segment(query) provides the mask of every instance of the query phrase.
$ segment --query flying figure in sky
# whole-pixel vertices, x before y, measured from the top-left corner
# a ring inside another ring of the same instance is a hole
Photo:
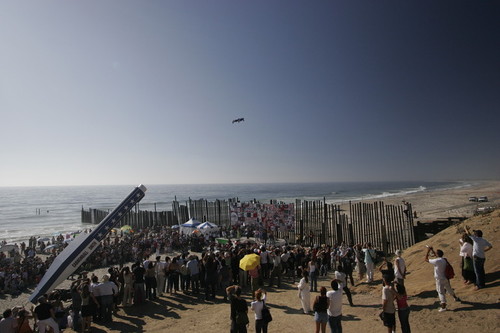
[[[239,123],[245,120],[244,118],[239,118],[235,119],[231,122],[234,124],[235,123]]]

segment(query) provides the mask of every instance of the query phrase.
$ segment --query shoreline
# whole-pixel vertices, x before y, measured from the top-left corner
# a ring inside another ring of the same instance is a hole
[[[500,206],[500,181],[482,181],[474,185],[463,187],[425,191],[388,197],[381,199],[356,200],[351,202],[362,202],[371,203],[381,201],[386,204],[401,205],[403,200],[411,202],[413,211],[417,211],[417,217],[414,221],[428,222],[438,218],[459,217],[472,217],[478,207]],[[467,199],[471,196],[488,196],[488,202],[471,202]],[[342,209],[349,211],[349,203],[344,203],[340,205]]]
[[[500,204],[500,181],[491,180],[487,181],[456,181],[454,186],[435,189],[428,189],[411,193],[403,191],[385,196],[382,193],[378,194],[369,195],[365,198],[353,198],[350,202],[370,202],[381,201],[387,204],[400,205],[403,199],[409,201],[418,214],[418,218],[429,220],[436,218],[443,218],[451,216],[473,216],[475,205],[467,201],[468,195],[482,196],[485,195],[490,198],[490,202],[485,205]],[[50,232],[47,233],[31,235],[28,234],[2,238],[8,240],[8,244],[27,242],[30,236],[51,237],[55,234]],[[89,228],[94,228],[94,224],[81,224],[75,224],[67,229],[57,230],[63,234],[75,232],[77,227],[79,231]],[[349,208],[349,200],[326,199],[326,203],[336,204],[348,211]],[[440,202],[434,202],[433,198],[437,198]],[[455,207],[448,212],[447,207]],[[295,200],[287,200],[291,204]],[[450,201],[450,196],[454,198]]]

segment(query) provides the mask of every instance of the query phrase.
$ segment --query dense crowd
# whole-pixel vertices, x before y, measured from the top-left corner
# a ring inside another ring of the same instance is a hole
[[[50,326],[55,333],[69,326],[80,332],[90,331],[92,322],[110,323],[118,306],[138,306],[164,296],[182,293],[201,296],[207,300],[219,299],[231,301],[231,332],[246,332],[246,324],[239,322],[237,309],[242,307],[241,292],[247,290],[255,301],[250,305],[255,314],[257,332],[267,332],[268,321],[264,320],[266,293],[264,287],[281,288],[284,280],[291,284],[296,282],[302,310],[307,314],[314,312],[317,332],[324,331],[328,321],[333,332],[341,331],[341,302],[338,295],[345,294],[351,306],[355,304],[347,284],[354,285],[353,273],[357,272],[358,283],[366,278],[366,283],[374,282],[374,267],[382,258],[381,253],[372,248],[371,244],[342,244],[316,246],[282,245],[252,241],[217,242],[214,237],[196,233],[184,235],[170,228],[156,228],[134,233],[110,235],[86,261],[73,279],[70,290],[57,290],[39,299],[38,305],[29,312],[24,309],[8,309],[4,314],[3,325],[7,325],[5,320],[15,320],[19,328],[31,318],[37,318],[40,333]],[[405,285],[406,267],[401,251],[397,251],[393,261],[385,261],[377,268],[382,274],[384,284],[382,294],[383,306],[382,319],[389,332],[395,329],[396,300],[398,314],[403,332],[409,332],[409,307],[406,301]],[[31,240],[29,245],[24,248],[23,256],[15,257],[6,264],[2,260],[2,279],[11,281],[13,272],[24,287],[38,281],[57,254],[56,250],[44,260],[34,253]],[[442,250],[437,250],[436,259],[429,259],[429,252],[425,259],[435,266],[435,275],[444,270]],[[318,291],[317,281],[319,276],[325,276],[333,272],[332,291],[328,291],[323,287]],[[480,237],[464,235],[467,244],[481,244],[487,251],[490,247]],[[249,256],[258,256],[258,264],[242,270],[239,264]],[[458,300],[448,282],[442,286],[436,285],[443,304],[444,293],[449,292]],[[101,267],[109,267],[105,276],[98,276],[88,272]],[[472,278],[462,266],[463,277],[469,283]],[[311,307],[311,291],[319,293]],[[232,231],[225,231],[219,235],[228,236]],[[18,332],[31,332],[29,327]]]

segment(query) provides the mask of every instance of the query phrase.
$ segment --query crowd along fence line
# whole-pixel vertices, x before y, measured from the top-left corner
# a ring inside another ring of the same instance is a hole
[[[296,200],[294,207],[295,211],[295,230],[287,230],[279,229],[273,231],[275,237],[284,239],[290,243],[302,244],[308,246],[326,244],[332,245],[344,242],[349,245],[370,242],[374,247],[387,253],[393,253],[397,249],[404,249],[412,245],[417,241],[411,205],[407,206],[386,205],[381,201],[367,203],[363,202],[349,203],[348,208],[344,205],[330,204],[323,199],[314,201]],[[191,218],[197,218],[200,222],[209,221],[223,227],[231,226],[230,205],[235,199],[209,201],[204,199],[194,200],[190,199],[184,203],[174,200],[170,211],[149,211],[141,210],[137,207],[123,218],[121,225],[129,225],[136,229],[140,229],[156,226],[171,226],[184,223]],[[108,211],[96,209],[85,210],[82,206],[81,217],[83,223],[97,224],[107,215]]]

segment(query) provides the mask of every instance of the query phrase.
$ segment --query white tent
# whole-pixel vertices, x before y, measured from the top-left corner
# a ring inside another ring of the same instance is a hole
[[[201,224],[202,223],[193,218],[190,219],[190,220],[183,224],[182,224],[180,229],[181,233],[190,234],[191,234],[193,230],[197,228],[197,226]]]
[[[201,230],[201,232],[206,233],[218,232],[219,231],[219,227],[215,224],[207,221],[197,226],[197,229]]]

